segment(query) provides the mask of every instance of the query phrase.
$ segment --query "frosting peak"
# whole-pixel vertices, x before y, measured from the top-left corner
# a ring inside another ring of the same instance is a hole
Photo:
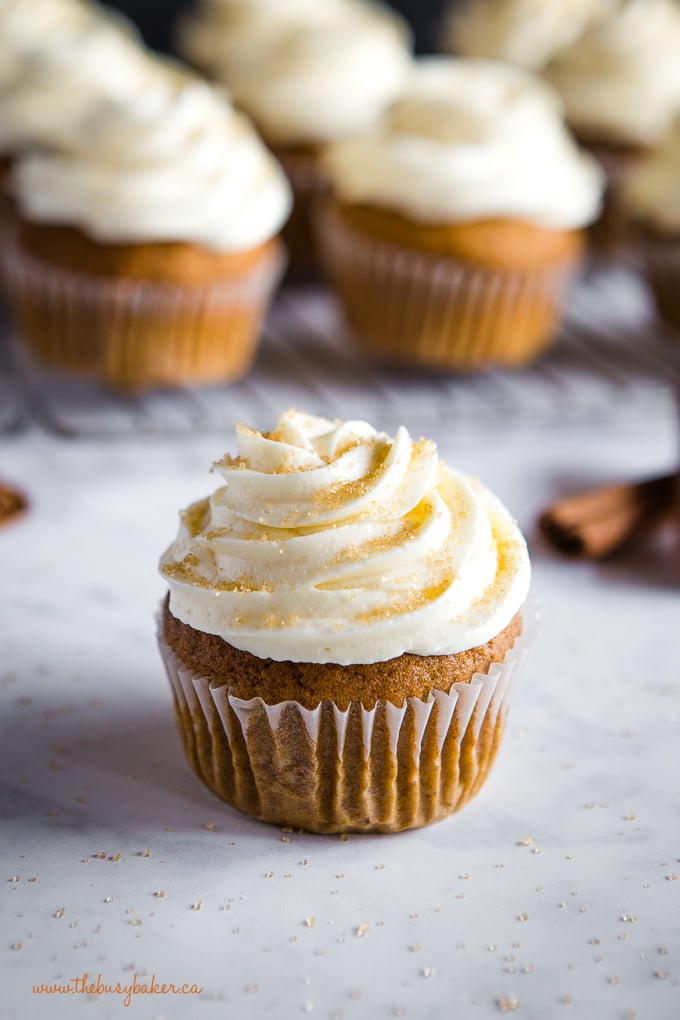
[[[523,69],[498,62],[437,57],[418,60],[407,90],[370,132],[329,146],[326,161],[329,175],[342,200],[388,206],[423,222],[450,222],[499,217],[517,218],[554,228],[579,228],[596,217],[602,188],[602,174],[594,160],[578,150],[562,123],[559,100],[552,89]]]
[[[265,434],[241,427],[237,430],[238,456],[224,458],[214,466],[225,483],[210,497],[192,505],[182,514],[179,535],[161,559],[161,571],[170,585],[170,610],[182,621],[263,658],[309,662],[364,663],[386,660],[408,652],[424,655],[455,653],[488,641],[508,624],[526,598],[530,566],[524,540],[503,505],[477,482],[445,466],[431,441],[414,441],[403,427],[392,438],[362,421],[336,422],[292,411],[283,416],[273,431]]]

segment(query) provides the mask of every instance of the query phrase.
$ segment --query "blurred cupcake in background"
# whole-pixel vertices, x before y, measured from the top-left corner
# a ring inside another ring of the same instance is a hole
[[[680,4],[675,0],[617,0],[602,18],[596,19],[573,44],[558,54],[545,70],[546,77],[562,96],[567,120],[579,139],[597,156],[608,174],[608,188],[603,213],[593,233],[594,246],[609,253],[619,251],[626,242],[626,212],[620,197],[622,186],[629,172],[657,146],[667,132],[675,115],[680,109]]]
[[[406,94],[389,109],[382,122],[366,134],[329,146],[325,162],[333,191],[318,220],[319,241],[328,271],[358,339],[368,350],[384,358],[456,370],[468,370],[490,365],[518,365],[533,359],[553,338],[567,287],[579,265],[583,246],[583,228],[598,215],[603,176],[595,160],[578,150],[562,122],[558,99],[551,89],[528,72],[505,63],[438,57],[419,61]]]
[[[252,119],[284,167],[293,185],[294,209],[284,235],[290,250],[292,275],[313,275],[318,268],[311,224],[311,208],[324,182],[320,157],[326,144],[366,129],[402,91],[411,69],[411,35],[405,21],[385,6],[360,0],[289,0],[204,0],[194,15],[183,22],[179,35],[180,53],[227,86],[235,101]]]
[[[282,251],[276,236],[288,213],[291,199],[286,178],[245,117],[236,112],[216,88],[171,67],[132,101],[101,100],[79,123],[66,151],[31,152],[19,158],[13,172],[13,190],[18,206],[17,226],[6,246],[5,268],[9,297],[21,338],[47,364],[124,390],[231,379],[242,375],[250,364],[265,310],[282,268]]]
[[[442,25],[441,36],[441,48],[446,52],[466,57],[504,60],[534,70],[544,67],[556,53],[572,43],[596,17],[600,16],[616,0],[462,0],[447,9]]]
[[[631,172],[625,186],[624,197],[630,215],[635,249],[653,292],[660,317],[680,334],[680,115],[664,142],[651,157]]]

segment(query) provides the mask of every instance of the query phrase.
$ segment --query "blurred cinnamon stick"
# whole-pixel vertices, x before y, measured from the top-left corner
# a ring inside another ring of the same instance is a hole
[[[539,519],[539,527],[545,538],[560,551],[575,558],[600,559],[608,556],[659,524],[672,514],[678,490],[678,475],[670,474],[640,482],[612,484],[559,500],[545,511]]]
[[[7,485],[0,482],[0,526],[4,525],[16,517],[22,514],[28,508],[28,503],[23,494]]]

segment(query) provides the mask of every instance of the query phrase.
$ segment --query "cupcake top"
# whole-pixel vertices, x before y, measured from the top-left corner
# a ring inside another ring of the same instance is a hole
[[[676,0],[617,0],[608,16],[598,21],[547,67],[546,75],[562,96],[568,122],[583,136],[608,142],[647,146],[655,144],[667,131],[675,114],[680,108],[680,6]]]
[[[418,221],[437,223],[509,217],[553,228],[578,228],[593,220],[599,208],[603,175],[594,161],[575,146],[560,117],[559,100],[552,90],[525,70],[498,62],[437,57],[419,60],[408,89],[370,133],[330,145],[325,161],[328,174],[339,197],[346,202],[388,207]]]
[[[410,33],[404,21],[384,6],[359,0],[297,0],[285,4],[277,0],[214,0],[185,25],[180,45],[184,53],[227,85],[235,100],[254,119],[269,141],[288,145],[320,143],[364,129],[400,91],[410,71]]]
[[[101,99],[133,99],[152,83],[156,75],[163,73],[165,63],[144,48],[125,21],[106,14],[103,8],[68,0],[3,0],[0,15],[0,147],[11,150],[31,145],[68,145],[82,120]]]
[[[590,22],[612,4],[613,0],[465,0],[464,4],[457,4],[445,20],[443,31],[443,45],[446,50],[463,56],[504,60],[534,69],[541,68],[561,49],[573,42]]]
[[[624,196],[628,207],[635,218],[665,233],[680,234],[680,115],[675,121],[672,129],[662,145],[646,160],[632,170],[624,186]]]
[[[289,188],[281,169],[265,148],[247,118],[236,112],[218,90],[193,76],[168,68],[163,79],[128,103],[101,102],[81,124],[80,137],[70,151],[30,154],[19,159],[14,171],[13,190],[23,215],[35,221],[78,227],[95,240],[110,243],[187,241],[220,251],[241,251],[257,246],[276,234],[288,215],[290,204]]]
[[[214,466],[225,482],[210,497],[195,503],[182,513],[178,537],[162,557],[160,569],[170,588],[170,610],[180,621],[264,659],[347,664],[383,662],[407,652],[423,655],[453,654],[485,643],[507,626],[526,599],[531,571],[524,539],[505,507],[477,481],[445,466],[431,440],[414,442],[403,427],[392,438],[362,421],[339,422],[290,411],[283,415],[272,432],[262,433],[243,427],[237,428],[238,456],[226,456]]]

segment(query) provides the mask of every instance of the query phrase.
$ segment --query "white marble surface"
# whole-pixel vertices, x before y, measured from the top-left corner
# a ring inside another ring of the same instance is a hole
[[[463,812],[428,829],[387,837],[326,837],[284,832],[240,815],[211,795],[187,769],[173,719],[170,696],[155,645],[154,614],[163,590],[155,561],[175,531],[177,509],[215,486],[208,465],[231,445],[229,433],[178,440],[67,441],[36,431],[0,438],[0,476],[24,487],[33,505],[25,519],[0,531],[0,693],[2,701],[2,989],[3,1016],[180,1018],[215,1017],[425,1018],[491,1018],[506,1010],[528,1020],[581,1016],[601,1020],[675,1020],[680,1014],[680,588],[664,538],[605,567],[567,562],[554,556],[534,533],[537,514],[556,494],[611,479],[643,477],[667,470],[677,461],[676,427],[666,404],[644,418],[536,429],[511,425],[495,434],[464,427],[427,429],[451,463],[480,475],[512,507],[531,542],[535,593],[544,618],[534,652],[517,687],[505,743],[486,788]],[[67,982],[86,973],[110,985],[152,980],[201,986],[200,996],[135,995],[126,1009],[122,995],[35,995],[33,985]],[[418,434],[419,424],[404,407],[404,423]]]

